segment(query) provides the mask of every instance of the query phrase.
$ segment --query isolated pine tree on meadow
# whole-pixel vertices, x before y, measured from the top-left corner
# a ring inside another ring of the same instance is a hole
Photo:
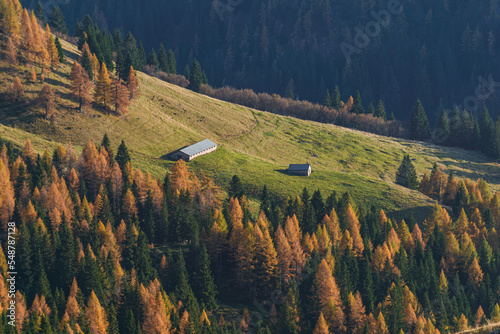
[[[417,189],[419,185],[415,168],[411,160],[409,155],[405,155],[403,160],[396,174],[396,183],[410,189]]]

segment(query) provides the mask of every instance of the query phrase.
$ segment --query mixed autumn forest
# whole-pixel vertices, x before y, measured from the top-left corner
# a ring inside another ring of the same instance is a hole
[[[160,178],[136,167],[127,143],[130,137],[114,143],[106,134],[77,148],[59,143],[54,150],[36,151],[29,137],[21,144],[0,139],[0,217],[2,236],[15,221],[15,258],[5,237],[0,248],[0,327],[2,333],[164,333],[325,333],[430,334],[460,332],[490,324],[500,326],[500,193],[481,178],[473,180],[456,176],[437,164],[420,178],[410,156],[406,154],[398,170],[394,170],[395,182],[408,192],[417,190],[435,203],[426,218],[418,221],[409,211],[404,219],[387,214],[385,208],[353,199],[350,193],[318,188],[304,188],[300,195],[270,192],[267,186],[251,192],[236,174],[222,183],[182,160],[170,163]],[[68,111],[84,118],[96,113],[125,120],[142,93],[136,69],[203,94],[276,114],[363,130],[372,133],[422,140],[431,139],[431,123],[423,105],[453,100],[460,90],[474,85],[474,78],[456,89],[442,90],[439,81],[457,67],[471,69],[469,51],[484,58],[485,69],[495,57],[493,31],[484,42],[480,37],[488,25],[498,24],[496,0],[485,7],[471,7],[467,1],[451,4],[443,0],[432,4],[404,2],[410,15],[401,15],[392,23],[402,28],[419,22],[417,16],[425,12],[427,28],[392,55],[401,61],[401,52],[411,53],[417,43],[422,60],[413,77],[398,69],[403,64],[396,62],[388,80],[405,89],[397,92],[373,92],[366,87],[381,87],[383,75],[367,60],[365,76],[359,76],[358,60],[339,73],[339,62],[327,62],[328,44],[321,36],[325,33],[336,42],[343,17],[351,15],[364,23],[368,11],[384,3],[356,1],[345,7],[330,1],[244,3],[233,6],[232,16],[222,18],[204,3],[189,0],[186,5],[148,2],[140,6],[129,0],[117,10],[85,1],[48,12],[33,3],[34,11],[23,8],[18,0],[0,0],[2,67],[6,75],[1,93],[2,105],[33,111],[48,125],[58,124],[64,98],[73,101],[75,107]],[[432,132],[440,134],[441,144],[479,151],[493,159],[500,154],[500,123],[494,121],[485,105],[480,114],[456,108],[450,115],[443,111]],[[460,56],[432,48],[445,38],[429,39],[444,33],[445,24],[460,27],[464,13],[469,11],[471,21],[485,24],[453,35],[464,43],[477,43],[476,49],[466,46]],[[172,17],[163,21],[170,37],[158,41],[147,29],[161,11]],[[408,39],[408,30],[390,28],[365,56],[382,49],[384,38]],[[79,47],[65,74],[61,72],[70,52],[62,46],[69,41]],[[17,271],[15,291],[9,290],[12,260]],[[135,20],[149,23],[140,29],[132,23],[130,8],[138,9]],[[203,9],[212,19],[198,20],[187,17]],[[146,54],[143,47],[163,42],[168,46]],[[339,88],[325,89],[342,81],[342,91],[358,90],[341,99]],[[417,96],[404,80],[412,80],[422,85]],[[288,25],[296,27],[292,39],[282,37]],[[16,306],[14,328],[8,315],[13,300]],[[427,48],[451,58],[426,57]],[[67,76],[67,87],[52,78],[52,74]],[[432,63],[438,76],[429,78],[426,68]],[[393,119],[390,113],[409,119],[408,125]],[[456,16],[440,20],[437,13],[452,13]],[[110,28],[130,29],[140,40],[131,35]],[[296,94],[303,96],[318,103],[296,100]],[[223,37],[219,37],[221,23],[227,24]],[[249,87],[267,94],[235,89]],[[75,31],[63,30],[75,20]],[[364,106],[359,90],[365,100],[379,102]],[[459,73],[467,78],[480,72]],[[237,87],[214,88],[208,84]],[[296,17],[280,16],[287,11]],[[329,78],[314,77],[320,72]]]

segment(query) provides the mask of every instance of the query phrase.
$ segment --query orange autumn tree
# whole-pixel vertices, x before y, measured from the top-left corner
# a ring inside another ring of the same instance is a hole
[[[171,333],[170,310],[171,306],[167,296],[162,294],[160,283],[157,278],[154,281],[150,282],[148,287],[146,289],[141,283],[139,290],[144,313],[142,325],[142,333],[147,334],[167,334]]]
[[[75,59],[70,75],[71,83],[71,92],[74,98],[78,100],[79,107],[79,111],[82,112],[82,110],[88,108],[90,105],[92,100],[91,95],[92,84],[89,78],[87,73],[80,64],[78,64]]]
[[[55,115],[56,111],[56,107],[57,107],[55,94],[53,90],[48,84],[44,84],[41,91],[40,92],[38,97],[38,101],[40,104],[45,110],[45,117],[46,119],[50,119]]]
[[[345,320],[345,316],[343,310],[342,302],[340,298],[340,292],[332,273],[325,259],[323,259],[318,268],[316,275],[317,285],[318,289],[317,294],[319,297],[319,304],[325,315],[327,321],[330,328],[337,332],[344,332],[345,328],[344,322]]]
[[[360,223],[351,205],[349,204],[346,211],[346,217],[350,234],[353,240],[353,249],[357,257],[363,257],[364,245],[360,232]]]
[[[0,160],[0,221],[3,225],[5,227],[8,222],[12,217],[14,210],[15,203],[14,190],[12,183],[10,179],[10,172],[8,167],[1,158]]]
[[[6,45],[5,55],[8,63],[12,66],[12,65],[16,65],[18,64],[17,55],[17,50],[16,46],[15,46],[12,38],[10,37],[8,37]]]
[[[329,329],[322,312],[321,312],[314,330],[313,334],[330,334]]]
[[[365,323],[366,317],[366,312],[359,291],[357,291],[355,295],[349,292],[348,299],[348,331],[351,333],[359,333],[363,328]]]
[[[17,77],[15,77],[10,89],[10,93],[14,102],[18,102],[21,101],[24,96],[24,91],[23,86],[20,79]]]
[[[50,61],[50,68],[52,69],[57,66],[59,65],[60,61],[59,54],[57,48],[55,44],[55,40],[51,32],[49,25],[47,24],[45,29],[46,43],[46,49],[48,53]]]
[[[263,233],[258,225],[254,226],[255,250],[255,276],[258,281],[258,285],[267,291],[273,287],[275,283],[278,263],[277,253],[269,233],[268,229],[264,229]]]
[[[112,80],[110,91],[111,96],[110,103],[114,106],[114,110],[116,114],[123,115],[128,113],[127,107],[130,105],[129,92],[126,86],[124,86],[120,80]]]

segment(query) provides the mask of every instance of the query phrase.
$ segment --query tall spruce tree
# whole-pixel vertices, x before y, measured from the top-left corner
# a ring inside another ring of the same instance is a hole
[[[445,110],[443,110],[438,120],[435,130],[433,134],[433,140],[438,144],[448,144],[450,137],[449,139],[451,132],[450,127],[450,123],[448,117],[448,116]]]
[[[428,119],[420,100],[417,101],[414,107],[413,112],[410,119],[410,138],[416,140],[425,140],[430,138],[430,127]]]
[[[204,80],[203,78],[203,74],[199,62],[195,59],[191,67],[190,72],[189,78],[190,84],[189,83],[188,89],[198,92],[200,88],[200,87]]]
[[[493,143],[495,139],[495,125],[492,118],[490,117],[489,112],[486,106],[485,106],[482,111],[480,124],[480,128],[481,140],[480,145],[481,151],[485,154],[490,157],[495,157],[494,147]]]
[[[159,62],[156,53],[154,49],[151,49],[151,50],[148,56],[147,63],[148,65],[153,66],[155,70],[158,70],[159,68]]]
[[[130,162],[131,158],[124,140],[123,140],[118,148],[117,153],[115,159],[118,164],[122,170],[123,171],[127,162]]]
[[[363,114],[365,113],[365,109],[364,109],[360,93],[361,92],[357,91],[356,92],[354,99],[354,103],[351,111],[354,113],[359,114]]]
[[[341,95],[339,89],[339,88],[336,84],[334,91],[334,92],[331,97],[331,103],[333,108],[337,109],[341,107]]]
[[[217,294],[217,288],[214,282],[210,267],[210,260],[205,246],[203,244],[198,255],[196,275],[195,276],[195,292],[199,300],[204,306],[204,308],[210,311],[216,308],[217,306],[216,298]]]
[[[171,74],[176,74],[177,72],[177,68],[176,59],[174,53],[170,48],[168,51],[168,72]]]
[[[166,51],[162,43],[160,46],[158,56],[159,66],[160,70],[164,72],[169,73],[168,58]]]
[[[419,184],[415,168],[411,160],[409,155],[405,155],[403,160],[397,171],[396,176],[396,183],[410,189],[418,189]]]
[[[49,15],[48,20],[49,25],[55,30],[60,32],[64,34],[68,34],[68,31],[65,20],[64,15],[60,8],[56,5],[57,6],[52,6],[52,9]]]
[[[327,89],[324,99],[323,105],[327,107],[331,107],[332,105],[332,101],[330,93],[328,89]]]
[[[383,103],[382,100],[379,100],[377,106],[375,110],[375,112],[374,116],[377,117],[384,119],[382,120],[387,120],[387,116],[385,108]]]

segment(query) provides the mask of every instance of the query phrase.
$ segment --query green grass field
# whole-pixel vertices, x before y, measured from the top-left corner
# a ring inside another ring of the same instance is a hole
[[[198,158],[188,165],[196,170],[203,170],[224,187],[233,175],[237,173],[253,195],[265,185],[274,193],[284,197],[298,195],[306,185],[311,192],[320,188],[325,196],[333,190],[340,192],[349,191],[356,201],[379,205],[395,213],[404,213],[412,209],[417,217],[425,216],[433,202],[418,192],[406,189],[394,184],[395,173],[404,154],[411,154],[420,176],[429,171],[435,162],[440,163],[445,171],[453,171],[456,176],[476,179],[482,177],[496,190],[500,187],[500,167],[478,153],[403,140],[384,137],[339,127],[270,114],[207,97],[139,73],[141,96],[129,107],[130,113],[122,117],[93,109],[83,114],[78,112],[76,103],[69,98],[69,71],[78,51],[75,46],[63,42],[67,58],[65,64],[45,78],[57,90],[60,105],[57,118],[52,122],[45,120],[41,111],[23,104],[14,105],[8,101],[0,102],[0,136],[21,146],[28,137],[32,140],[34,148],[40,152],[53,149],[58,143],[71,144],[79,151],[90,138],[97,144],[107,132],[115,148],[123,138],[132,156],[134,165],[161,178],[172,162],[166,158],[170,152],[208,137],[220,145],[216,152]],[[0,89],[5,91],[16,74],[22,80],[28,99],[34,99],[42,84],[27,84],[28,71],[26,67],[11,68],[0,60]],[[313,174],[309,177],[287,176],[286,171],[288,163],[306,163],[312,164]]]

